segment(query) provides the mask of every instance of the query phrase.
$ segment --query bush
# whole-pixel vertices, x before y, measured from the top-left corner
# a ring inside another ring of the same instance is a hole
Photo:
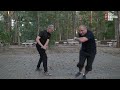
[[[4,45],[6,45],[10,43],[10,34],[7,32],[2,32],[4,31],[0,32],[0,39]]]

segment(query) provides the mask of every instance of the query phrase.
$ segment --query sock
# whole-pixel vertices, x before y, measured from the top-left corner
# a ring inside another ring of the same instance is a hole
[[[83,76],[87,76],[84,74],[83,72]]]

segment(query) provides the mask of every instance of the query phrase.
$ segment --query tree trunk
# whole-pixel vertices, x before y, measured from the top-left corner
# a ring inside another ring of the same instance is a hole
[[[20,33],[18,23],[18,12],[16,10],[15,15],[15,43],[19,45],[20,45]]]
[[[60,19],[58,18],[58,23],[59,35],[59,41],[63,40],[62,39],[61,36],[61,32],[60,23]],[[58,16],[59,18],[61,13],[60,14],[59,12]]]
[[[74,11],[72,12],[72,16],[73,28],[72,26],[73,33],[73,37],[75,37],[76,31],[75,27],[76,29],[76,11]]]
[[[115,39],[117,40],[117,44],[116,47],[119,48],[120,46],[120,11],[115,11],[115,15],[117,15],[119,17],[115,19]]]
[[[5,11],[4,13],[4,17],[6,28],[5,30],[6,32],[10,32],[11,30],[11,22],[10,11]]]
[[[117,46],[119,49],[120,45],[120,11],[118,11],[118,25],[117,38]]]
[[[118,18],[115,18],[115,23],[114,21],[115,27],[115,40],[117,40],[117,36],[118,26]],[[118,15],[118,12],[116,11],[115,10],[115,15],[119,16]]]
[[[39,33],[39,28],[40,30],[39,21],[39,11],[37,11],[37,36]]]
[[[16,27],[18,31],[18,44],[20,47],[20,33],[18,24],[18,20],[17,22],[16,25],[17,23]]]

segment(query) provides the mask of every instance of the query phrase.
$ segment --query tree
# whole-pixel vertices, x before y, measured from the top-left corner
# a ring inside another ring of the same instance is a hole
[[[117,46],[119,49],[120,45],[120,11],[117,11],[118,18],[118,22],[117,26],[118,24],[117,35]]]

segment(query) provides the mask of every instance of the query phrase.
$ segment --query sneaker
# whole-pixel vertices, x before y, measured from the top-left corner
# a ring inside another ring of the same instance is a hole
[[[86,75],[83,74],[83,75],[82,79],[86,79]]]
[[[36,71],[41,71],[43,69],[37,68],[36,67]]]
[[[81,75],[81,72],[79,72],[75,74],[75,77],[79,77],[77,76]]]
[[[47,72],[45,72],[43,73],[47,76],[51,76],[53,75]]]

